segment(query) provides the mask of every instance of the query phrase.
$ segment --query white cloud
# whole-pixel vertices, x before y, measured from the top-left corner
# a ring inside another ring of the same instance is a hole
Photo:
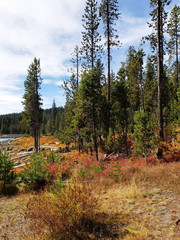
[[[17,93],[5,90],[0,90],[0,96],[1,110],[1,114],[12,113],[17,112],[21,112],[23,108],[22,105],[22,95],[18,94]]]
[[[57,77],[67,74],[67,67],[65,63],[68,61],[69,57],[75,46],[80,41],[81,23],[81,17],[84,7],[84,1],[80,0],[76,0],[72,1],[68,0],[33,0],[29,1],[21,0],[6,0],[4,1],[0,1],[0,78],[0,88],[2,92],[0,99],[0,114],[8,112],[18,111],[22,109],[21,104],[21,91],[23,87],[23,82],[27,73],[27,69],[35,56],[41,59],[42,76],[48,76]],[[50,80],[45,80],[46,84],[50,83]]]
[[[142,37],[147,35],[150,33],[150,29],[148,27],[147,23],[149,20],[149,18],[146,18],[134,17],[129,14],[123,14],[120,22],[118,25],[119,32],[118,30],[120,40],[122,44],[122,48],[126,48],[127,46],[134,45],[139,45]]]

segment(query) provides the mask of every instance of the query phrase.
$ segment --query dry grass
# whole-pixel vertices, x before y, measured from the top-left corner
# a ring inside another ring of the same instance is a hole
[[[137,240],[163,239],[174,240],[178,240],[178,233],[175,227],[175,223],[180,215],[179,202],[179,198],[176,191],[179,181],[179,174],[178,163],[174,164],[166,164],[152,167],[148,167],[134,174],[133,178],[129,182],[123,183],[116,183],[111,179],[103,177],[99,178],[98,181],[82,183],[89,189],[88,193],[98,202],[96,210],[96,213],[92,211],[94,216],[91,218],[94,220],[86,223],[92,230],[87,234],[85,238],[81,235],[82,239],[99,239],[108,240],[112,239]],[[6,216],[6,221],[2,224],[5,224],[8,220],[9,213],[11,212],[13,216],[17,215],[18,204],[20,203],[23,210],[25,202],[20,200],[21,196],[17,198],[17,202],[8,205],[4,202],[3,216]],[[35,196],[36,200],[30,201],[30,206],[36,208],[36,211],[30,211],[36,216],[42,204],[39,205],[35,203],[44,203],[45,196],[46,194],[49,200],[50,195],[46,192],[42,197]],[[34,230],[34,235],[24,235],[22,239],[26,240],[39,239],[43,240],[52,239],[48,234],[38,233]],[[13,240],[18,238],[12,238],[13,227],[16,227],[16,236],[22,236],[22,234],[17,232],[22,231],[22,227],[18,229],[17,224],[15,225],[14,221],[10,220],[11,226],[7,227],[6,231]],[[56,218],[57,199],[51,198],[51,203],[48,211],[52,214],[48,216]],[[69,211],[68,207],[73,198],[71,193],[69,198],[66,191],[64,193],[63,202],[57,202],[61,205],[65,201],[67,208],[67,212]],[[82,199],[79,195],[86,191],[79,191],[82,193],[76,195],[76,199]],[[24,220],[23,221],[24,226],[30,227],[29,222],[27,226]],[[69,237],[69,240],[78,239]],[[171,191],[165,190],[170,188],[171,186]],[[31,223],[34,224],[33,219],[31,219]],[[44,216],[48,213],[45,210]],[[63,224],[60,220],[59,225]],[[168,183],[170,185],[163,186]],[[79,207],[75,210],[79,211]],[[67,217],[63,221],[67,221]],[[26,233],[30,233],[28,229]],[[55,207],[52,203],[55,202]],[[41,227],[37,230],[40,231]],[[111,237],[109,237],[111,232]]]
[[[159,186],[167,188],[179,194],[180,194],[180,163],[171,163],[167,164],[162,164],[155,166],[148,167],[141,172],[137,176],[141,182],[148,182],[156,184]]]

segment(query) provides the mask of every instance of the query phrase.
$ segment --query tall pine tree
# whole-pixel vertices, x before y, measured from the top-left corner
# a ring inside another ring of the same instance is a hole
[[[165,6],[170,4],[171,0],[150,0],[150,5],[153,9],[150,14],[151,18],[151,24],[148,25],[154,29],[154,33],[152,38],[150,35],[151,45],[156,52],[157,58],[157,72],[158,92],[158,114],[159,132],[159,136],[160,140],[164,140],[164,127],[163,112],[164,102],[163,104],[164,88],[165,84],[164,75],[164,68],[163,64],[164,64],[163,60],[164,54],[164,39],[165,25],[167,18],[167,13],[165,10]],[[161,154],[159,151],[159,155],[161,158]]]
[[[39,141],[40,137],[40,129],[42,122],[42,107],[41,109],[42,104],[42,100],[41,96],[39,92],[40,86],[42,82],[40,64],[40,59],[34,58],[34,60],[31,64],[28,69],[28,74],[26,79],[24,83],[25,89],[25,93],[23,97],[24,99],[23,103],[24,107],[24,113],[23,115],[31,129],[34,139],[34,146],[37,153],[39,151],[40,143]]]
[[[85,66],[88,68],[94,69],[95,63],[98,58],[99,53],[101,49],[101,47],[100,43],[101,39],[100,35],[98,31],[100,20],[98,16],[97,7],[97,1],[95,0],[87,0],[86,3],[85,11],[82,17],[84,31],[82,33],[82,53],[86,61]]]
[[[114,46],[118,46],[120,45],[120,41],[118,39],[117,31],[114,27],[115,23],[119,18],[120,14],[118,8],[118,1],[116,0],[102,0],[100,7],[100,15],[103,21],[104,25],[104,33],[106,40],[105,44],[107,48],[107,53],[108,73],[108,103],[110,103],[111,89],[111,76],[110,78],[111,70],[111,60],[112,56],[111,55],[111,51]]]
[[[167,29],[168,34],[169,32],[170,39],[168,43],[168,52],[170,56],[170,59],[173,59],[174,79],[175,91],[176,98],[177,100],[177,90],[180,85],[179,84],[179,76],[180,72],[179,59],[179,54],[180,36],[180,7],[176,5],[175,5],[171,12],[170,18],[168,22]]]

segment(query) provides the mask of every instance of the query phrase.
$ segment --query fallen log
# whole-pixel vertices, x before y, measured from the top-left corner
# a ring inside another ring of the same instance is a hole
[[[28,154],[21,156],[16,157],[11,159],[12,161],[24,158],[31,155],[31,153],[28,153]]]

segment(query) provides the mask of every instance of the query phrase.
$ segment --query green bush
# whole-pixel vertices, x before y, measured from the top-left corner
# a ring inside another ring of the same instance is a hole
[[[3,183],[2,192],[5,193],[6,193],[6,185],[11,183],[15,180],[16,176],[16,175],[13,171],[14,163],[11,161],[9,156],[8,153],[0,150],[0,181],[4,182]]]
[[[48,170],[46,164],[46,162],[41,153],[36,153],[31,156],[30,164],[26,164],[26,166],[24,170],[20,175],[21,180],[20,181],[24,183],[30,190],[34,190],[37,191],[43,189],[49,181],[49,177]]]
[[[117,182],[119,182],[121,178],[121,173],[122,171],[121,166],[117,165],[116,165],[114,169],[109,173],[109,177]]]

